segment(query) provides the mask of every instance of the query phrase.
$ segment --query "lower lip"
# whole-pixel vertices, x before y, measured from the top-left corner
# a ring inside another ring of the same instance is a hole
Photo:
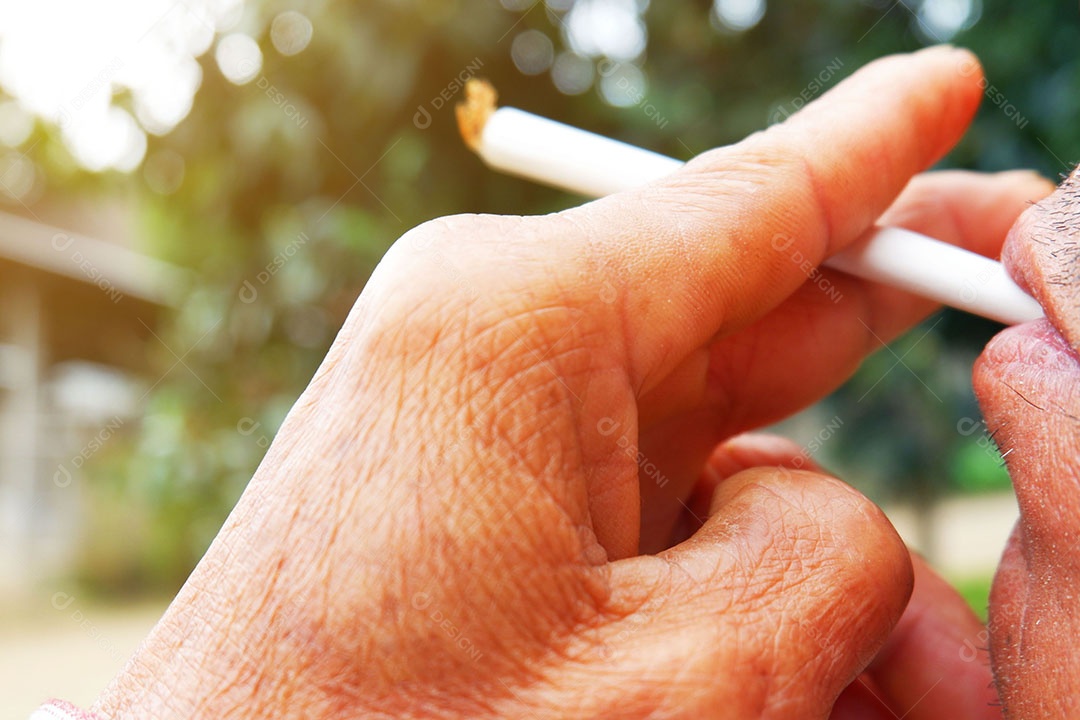
[[[984,351],[982,361],[995,370],[1007,372],[1010,368],[1014,371],[1037,370],[1044,380],[1051,380],[1044,374],[1069,376],[1080,383],[1080,358],[1074,350],[1047,320],[1041,319],[1008,328],[993,338]]]

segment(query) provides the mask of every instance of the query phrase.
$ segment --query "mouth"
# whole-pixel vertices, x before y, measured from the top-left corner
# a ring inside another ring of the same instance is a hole
[[[1037,406],[1070,410],[1065,414],[1074,419],[1080,412],[1080,357],[1077,353],[1080,343],[1080,170],[1076,170],[1051,196],[1026,211],[1012,228],[1002,253],[1002,261],[1019,286],[1037,299],[1046,313],[1046,319],[1008,328],[992,340],[980,360],[980,372],[998,380],[1006,391],[1010,389]],[[991,401],[998,395],[985,385]]]
[[[1080,168],[1078,168],[1048,197],[1026,210],[1011,230],[1003,248],[1002,260],[1010,274],[1020,287],[1038,300],[1051,323],[1074,349],[1080,346]]]
[[[1046,318],[1007,328],[992,339],[980,357],[976,367],[974,380],[977,394],[982,400],[988,423],[1004,408],[1013,407],[1013,412],[1007,414],[1031,429],[1026,433],[1007,432],[1006,436],[1016,440],[1032,440],[1037,434],[1037,429],[1051,416],[1080,423],[1080,357],[1075,340],[1070,341],[1070,336],[1080,336],[1080,323],[1068,323],[1062,312],[1053,312],[1053,290],[1036,295],[1047,311]],[[1013,277],[1024,278],[1017,272]]]

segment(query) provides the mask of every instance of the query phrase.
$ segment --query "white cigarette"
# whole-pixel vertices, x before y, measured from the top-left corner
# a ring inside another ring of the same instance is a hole
[[[466,86],[466,101],[457,107],[459,127],[467,144],[493,169],[591,197],[599,197],[647,184],[678,170],[684,162],[510,107],[496,108],[494,88],[482,81],[470,80]],[[999,262],[911,231],[889,227],[876,227],[847,249],[825,260],[824,265],[870,281],[882,283],[1009,325],[1044,317],[1040,305],[1016,285]]]

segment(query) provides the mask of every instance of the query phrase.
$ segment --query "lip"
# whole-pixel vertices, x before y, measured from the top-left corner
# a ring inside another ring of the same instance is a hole
[[[1038,300],[1051,324],[1073,348],[1080,347],[1080,319],[1075,311],[1080,304],[1080,275],[1076,274],[1080,261],[1080,226],[1072,221],[1072,210],[1080,196],[1080,169],[1065,181],[1057,191],[1024,212],[1010,230],[1002,251],[1002,261],[1009,274],[1019,287]]]
[[[1020,288],[1037,299],[1044,310],[1045,318],[1008,328],[997,335],[984,350],[981,363],[996,376],[1017,375],[1019,381],[1028,380],[1035,384],[1048,384],[1071,397],[1077,392],[1061,382],[1067,381],[1080,388],[1080,357],[1075,349],[1080,345],[1080,331],[1073,308],[1080,284],[1068,277],[1064,270],[1072,267],[1076,248],[1071,227],[1055,220],[1062,206],[1072,207],[1073,193],[1064,191],[1076,184],[1078,177],[1075,172],[1065,184],[1049,197],[1025,211],[1010,230],[1002,251],[1002,261],[1008,273]]]
[[[981,370],[1003,381],[1030,403],[1040,406],[1060,407],[1069,405],[1069,400],[1080,394],[1080,359],[1076,352],[1047,319],[1042,319],[1005,329],[991,340],[980,359]]]

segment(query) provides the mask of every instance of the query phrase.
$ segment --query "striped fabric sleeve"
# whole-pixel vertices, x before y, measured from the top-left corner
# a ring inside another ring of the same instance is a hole
[[[38,708],[30,717],[29,720],[100,720],[98,717],[67,702],[58,700],[51,700]]]

